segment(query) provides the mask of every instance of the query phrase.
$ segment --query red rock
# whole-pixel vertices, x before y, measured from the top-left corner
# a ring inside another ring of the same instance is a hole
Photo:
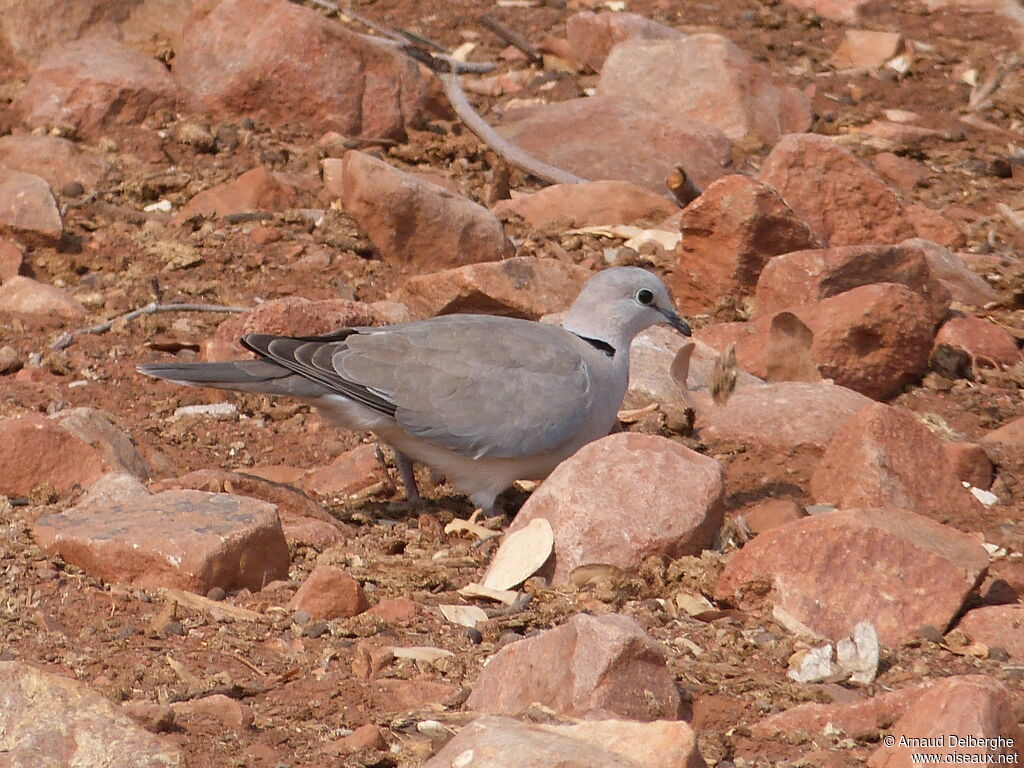
[[[37,543],[48,556],[59,554],[68,562],[105,581],[125,583],[139,588],[174,587],[204,594],[217,585],[225,590],[247,588],[255,591],[272,580],[287,577],[289,553],[274,505],[244,497],[183,490],[131,498],[104,507],[77,506],[61,514],[44,515],[35,522],[34,535]]]
[[[621,181],[595,181],[582,184],[555,184],[534,193],[499,202],[491,210],[497,215],[516,214],[534,228],[556,225],[575,227],[622,224],[653,225],[678,212],[678,207],[664,198],[632,183]]]
[[[959,257],[941,245],[918,238],[906,241],[900,244],[903,248],[913,248],[921,251],[930,264],[932,272],[946,287],[954,301],[973,306],[981,306],[1000,299],[1000,294],[981,277],[971,271]]]
[[[596,71],[600,71],[610,51],[616,44],[629,39],[652,40],[670,40],[682,38],[682,33],[637,14],[621,12],[596,14],[588,11],[574,13],[566,21],[567,40],[576,60]]]
[[[187,701],[177,702],[171,705],[172,709],[176,716],[182,716],[187,719],[197,716],[211,718],[217,721],[222,726],[235,730],[247,730],[252,727],[255,718],[252,709],[246,704],[222,694],[214,694]]]
[[[810,449],[821,453],[843,423],[869,403],[870,399],[849,389],[826,382],[778,382],[735,391],[725,404],[715,407],[698,408],[695,425],[701,440],[718,447],[739,447],[768,451]]]
[[[221,119],[249,118],[271,125],[298,124],[306,130],[333,130],[345,135],[404,139],[406,127],[441,111],[433,104],[432,90],[417,64],[398,51],[365,38],[307,8],[281,0],[204,0],[195,3],[183,31],[183,43],[174,61],[174,77],[195,101]]]
[[[408,306],[414,317],[422,318],[455,313],[476,313],[495,314],[536,320],[545,315],[567,309],[592,273],[587,268],[554,260],[529,257],[514,257],[498,262],[485,262],[411,277],[406,283],[391,295],[392,299]]]
[[[63,225],[56,201],[46,181],[40,176],[0,167],[0,232],[11,232],[20,236],[22,240],[38,241],[43,244],[52,244],[61,237]]]
[[[869,734],[888,727],[903,715],[928,688],[930,682],[880,694],[859,702],[826,704],[814,703],[802,704],[765,718],[751,726],[751,733],[756,738],[776,738],[780,736],[796,736],[803,733],[812,737],[823,734],[830,728],[839,730],[851,737]]]
[[[973,641],[980,642],[991,648],[1003,648],[1013,659],[1024,659],[1024,604],[1018,603],[1005,605],[982,606],[968,611],[957,624]]]
[[[324,550],[341,541],[347,537],[347,532],[334,524],[311,518],[299,517],[283,517],[282,522],[282,527],[286,540],[290,544],[294,543],[314,547],[320,550]]]
[[[124,41],[129,45],[148,52],[160,54],[167,50],[178,51],[182,49],[182,32],[193,2],[188,0],[132,0],[134,6],[128,16],[120,25]]]
[[[88,491],[78,499],[78,505],[101,506],[106,505],[132,497],[145,496],[149,495],[149,491],[138,477],[124,471],[115,470],[105,474],[98,480],[89,486]]]
[[[788,3],[802,10],[809,11],[822,17],[833,21],[846,23],[857,22],[861,9],[869,4],[870,0],[787,0]]]
[[[890,182],[903,189],[912,189],[924,183],[929,176],[929,170],[920,162],[903,157],[890,152],[881,152],[874,156],[872,163],[876,171]],[[919,233],[922,238],[926,235]]]
[[[124,19],[137,0],[39,0],[39,2],[10,4],[0,18],[0,49],[7,49],[17,65],[28,67],[53,45],[86,37],[113,37],[116,33],[116,25]]]
[[[1019,697],[992,678],[981,675],[963,675],[945,678],[931,685],[892,727],[893,747],[881,746],[868,759],[868,768],[909,768],[924,762],[920,759],[912,759],[913,754],[928,755],[930,763],[985,763],[990,757],[994,763],[1019,762],[1023,734],[1018,724],[1020,706]],[[954,738],[993,739],[987,743],[951,743]],[[907,742],[908,739],[936,740],[940,746],[908,746],[927,742]]]
[[[774,190],[749,177],[732,174],[716,180],[695,200],[683,210],[680,227],[682,238],[672,286],[675,299],[689,311],[713,309],[722,296],[738,297],[752,293],[761,271],[772,257],[792,251],[818,247],[820,243],[807,226],[783,201]]]
[[[287,465],[271,465],[267,466],[248,467],[246,473],[274,483],[285,484],[296,484],[309,470],[304,468]]]
[[[106,463],[116,471],[124,471],[137,478],[148,479],[149,469],[130,437],[123,431],[112,423],[111,419],[101,411],[85,407],[78,407],[57,412],[52,418],[62,427],[95,449]]]
[[[723,470],[719,463],[662,437],[622,432],[590,443],[557,467],[524,504],[508,531],[520,530],[537,518],[547,519],[554,532],[554,554],[542,572],[558,584],[568,583],[572,570],[581,565],[596,563],[610,564],[635,573],[647,557],[656,556],[668,559],[699,552],[710,545],[723,520]]]
[[[552,766],[587,766],[591,768],[704,768],[705,764],[698,751],[694,732],[686,723],[661,721],[650,723],[638,723],[619,720],[601,720],[570,725],[534,724],[501,717],[484,716],[476,719],[461,729],[458,735],[425,764],[425,768],[448,768],[459,763],[460,755],[473,755],[476,761],[491,768],[548,768]]]
[[[919,296],[901,285],[884,283],[861,286],[815,303],[791,307],[788,311],[812,332],[809,350],[810,359],[822,377],[876,399],[884,399],[899,393],[905,385],[917,379],[927,366],[934,330],[927,306]],[[696,338],[723,351],[729,343],[736,342],[736,357],[740,367],[763,379],[779,361],[772,359],[771,328],[778,315],[762,317],[751,323],[710,326],[696,332]]]
[[[762,164],[758,179],[776,190],[793,210],[806,221],[825,246],[836,246],[898,242],[914,236],[916,231],[900,199],[878,175],[848,151],[840,147],[827,137],[814,134],[796,134],[782,137]]]
[[[80,182],[86,190],[93,189],[105,178],[111,167],[102,155],[84,150],[78,145],[66,139],[49,136],[25,135],[0,136],[0,164],[10,169],[41,176],[53,190],[59,191],[72,182]]]
[[[1019,417],[986,434],[981,440],[982,445],[997,452],[1003,451],[1010,452],[1016,452],[1019,456],[1024,450],[1024,417]]]
[[[364,153],[349,150],[344,157],[343,207],[355,218],[386,261],[417,265],[422,269],[438,269],[485,261],[496,261],[513,256],[514,249],[506,237],[501,224],[491,212],[470,200],[418,179]]]
[[[334,566],[325,565],[316,567],[305,580],[290,602],[288,607],[293,610],[303,610],[315,619],[324,619],[347,618],[363,612],[369,607],[368,599],[359,583],[342,569]]]
[[[125,713],[151,733],[163,733],[174,727],[175,723],[174,711],[169,705],[153,701],[131,701],[125,703],[123,707]]]
[[[215,469],[206,469],[191,472],[179,477],[166,479],[150,484],[149,491],[156,493],[171,490],[188,489],[220,494],[227,493],[245,496],[268,502],[276,506],[279,515],[282,519],[297,518],[308,518],[336,524],[336,519],[322,506],[301,491],[289,485],[263,479],[246,473]]]
[[[844,34],[844,38],[830,59],[832,66],[838,69],[861,68],[879,68],[896,55],[900,47],[901,37],[899,33],[858,29],[847,29]]]
[[[384,315],[378,306],[381,302],[370,304],[343,299],[312,301],[300,297],[290,296],[264,302],[242,314],[232,316],[218,326],[213,339],[236,345],[226,349],[236,349],[239,337],[251,333],[261,333],[298,336],[319,335],[344,327],[349,327],[386,324],[392,320]]]
[[[0,285],[17,276],[21,268],[23,258],[21,249],[13,242],[6,240],[0,239]]]
[[[760,534],[766,531],[803,518],[807,515],[802,505],[790,499],[771,499],[743,509],[740,514],[749,530],[755,534]]]
[[[497,131],[522,149],[545,162],[590,180],[612,179],[632,182],[660,194],[668,193],[665,181],[678,164],[682,165],[697,186],[703,188],[725,173],[731,162],[730,141],[720,130],[682,115],[671,119],[653,112],[646,103],[638,99],[595,96],[564,101],[509,111]]]
[[[377,449],[376,444],[363,444],[338,456],[329,464],[312,470],[305,474],[300,482],[303,489],[321,496],[337,496],[347,497],[380,482],[382,478],[382,470],[376,457]]]
[[[483,669],[465,706],[480,713],[517,715],[536,702],[564,716],[593,720],[619,717],[642,721],[679,718],[680,698],[660,646],[647,635],[636,621],[626,616],[613,614],[598,617],[577,613],[566,624],[503,647]]]
[[[426,675],[421,675],[411,679],[383,679],[374,681],[368,688],[371,696],[371,706],[382,712],[395,713],[413,710],[433,710],[442,709],[452,706],[461,706],[461,698],[464,694],[464,690],[453,684],[431,679]]]
[[[865,620],[873,624],[882,644],[893,646],[912,636],[919,627],[927,623],[944,630],[955,617],[968,594],[981,582],[988,564],[988,553],[974,538],[923,516],[899,509],[848,509],[817,515],[767,531],[754,539],[730,558],[714,590],[716,599],[751,610],[764,599],[782,608],[816,632],[833,641],[848,635],[856,623]]]
[[[416,617],[420,612],[419,604],[408,598],[391,598],[380,602],[367,610],[366,614],[377,616],[389,623],[405,623]]]
[[[51,484],[59,493],[64,494],[76,486],[89,486],[112,468],[103,458],[99,452],[52,420],[40,415],[29,415],[18,418],[0,420],[0,465],[6,469],[0,475],[0,494],[12,496],[26,496],[36,487],[46,483]]]
[[[4,722],[4,734],[0,739],[4,752],[4,763],[12,768],[23,766],[114,765],[130,768],[184,768],[186,761],[182,753],[171,744],[148,732],[103,695],[81,682],[40,670],[22,662],[4,661],[0,663],[0,677],[4,682],[4,694],[0,699],[0,722]]]
[[[941,326],[935,338],[935,345],[944,344],[966,351],[978,366],[993,367],[1012,366],[1021,361],[1021,353],[1013,336],[1004,329],[988,320],[968,315],[953,316]]]
[[[921,296],[926,304],[933,323],[937,324],[945,317],[951,301],[949,292],[933,274],[928,261],[918,249],[884,245],[864,245],[798,251],[777,256],[766,265],[757,282],[755,317],[773,314],[784,309],[821,300],[863,285],[875,283],[895,283],[903,285]]]
[[[840,427],[834,435],[811,480],[811,492],[816,502],[834,504],[841,508],[870,507],[895,507],[908,509],[944,522],[949,519],[982,514],[982,506],[962,484],[947,461],[942,440],[934,434],[910,412],[875,402],[865,407]]]
[[[129,126],[141,124],[158,110],[173,108],[178,99],[178,91],[169,73],[160,62],[117,41],[90,39],[68,43],[52,49],[42,58],[13,104],[29,127],[47,129],[53,126],[69,126],[80,136],[96,139],[114,125]]]
[[[335,740],[331,743],[332,747],[343,753],[358,751],[364,749],[383,750],[387,748],[387,742],[384,737],[383,732],[378,726],[371,724],[366,724],[357,728],[350,734]]]
[[[962,482],[968,482],[971,486],[987,490],[991,488],[993,477],[993,466],[983,447],[975,443],[955,442],[943,442],[942,446],[948,463],[954,476]]]
[[[747,53],[723,36],[708,32],[667,40],[628,40],[617,45],[610,52],[603,66],[597,88],[599,96],[638,98],[669,119],[685,116],[715,127],[732,140],[751,137],[773,144],[784,134],[807,131],[812,125],[811,102],[798,88],[777,81],[764,65],[758,63]]]
[[[232,181],[217,185],[195,195],[176,215],[176,221],[183,221],[197,215],[208,217],[223,217],[233,214],[261,211],[282,211],[295,206],[296,190],[283,182],[274,174],[261,167],[256,167],[248,171]]]
[[[938,244],[944,247],[958,249],[967,245],[967,238],[960,228],[941,213],[926,206],[916,203],[905,204],[905,210],[916,231],[918,237]]]
[[[0,312],[9,312],[14,314],[45,317],[49,319],[56,317],[68,320],[80,319],[86,315],[85,309],[65,290],[22,276],[14,276],[5,281],[0,288]]]

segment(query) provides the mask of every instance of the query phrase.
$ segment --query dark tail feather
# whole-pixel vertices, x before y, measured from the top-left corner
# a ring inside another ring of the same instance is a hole
[[[138,372],[144,375],[188,386],[209,387],[255,393],[288,395],[299,397],[316,397],[326,394],[327,390],[315,382],[298,375],[283,367],[265,360],[210,363],[150,363],[137,366]]]

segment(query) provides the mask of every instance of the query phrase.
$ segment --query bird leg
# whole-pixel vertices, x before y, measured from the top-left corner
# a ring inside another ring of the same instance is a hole
[[[395,466],[398,471],[407,496],[407,501],[415,503],[421,500],[416,481],[412,461],[405,454],[392,447],[395,459]],[[387,475],[387,466],[385,458],[379,443],[376,447],[376,459]]]

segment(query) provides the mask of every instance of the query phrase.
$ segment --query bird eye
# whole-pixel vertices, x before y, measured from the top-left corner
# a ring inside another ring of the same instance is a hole
[[[636,293],[636,301],[643,305],[650,305],[654,299],[654,294],[650,290],[642,289]]]

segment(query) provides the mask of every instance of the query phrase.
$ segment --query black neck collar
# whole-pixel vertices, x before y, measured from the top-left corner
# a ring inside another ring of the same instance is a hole
[[[587,337],[574,333],[578,337],[595,348],[601,351],[608,357],[614,357],[616,350],[613,346],[604,341],[597,339]]]

